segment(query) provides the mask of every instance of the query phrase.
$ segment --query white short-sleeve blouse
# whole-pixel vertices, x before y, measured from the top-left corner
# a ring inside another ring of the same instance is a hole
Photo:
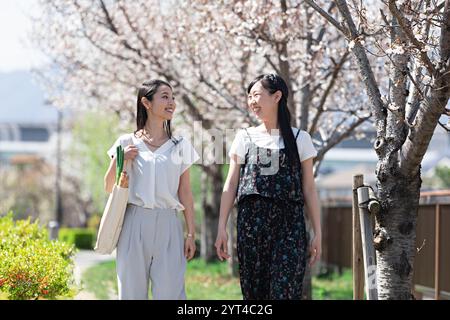
[[[128,165],[129,187],[129,194],[128,203],[151,209],[155,208],[174,209],[181,211],[185,209],[178,199],[178,191],[180,176],[194,163],[199,159],[199,156],[190,142],[186,139],[179,137],[169,140],[156,150],[152,152],[142,139],[135,137],[133,133],[121,135],[107,152],[111,159],[116,153],[116,147],[120,145],[125,148],[127,145],[134,144],[138,149],[138,154],[131,163],[131,169]]]
[[[229,151],[228,155],[236,154],[241,160],[245,159],[245,155],[248,150],[248,144],[250,140],[258,146],[263,148],[274,149],[280,149],[284,148],[284,142],[281,135],[272,135],[255,127],[248,127],[250,128],[238,130]],[[300,130],[299,134],[296,141],[300,159],[300,161],[303,161],[313,157],[317,156],[317,152],[312,142],[310,135],[306,131]],[[299,129],[292,127],[294,137],[296,137]]]

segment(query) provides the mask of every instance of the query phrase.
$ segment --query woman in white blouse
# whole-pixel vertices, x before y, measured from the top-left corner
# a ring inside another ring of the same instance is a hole
[[[286,83],[280,76],[273,74],[264,74],[254,79],[248,87],[248,106],[262,123],[260,126],[242,130],[237,133],[229,152],[231,161],[221,200],[218,234],[215,246],[220,260],[228,259],[227,244],[228,238],[226,227],[228,216],[236,198],[238,207],[237,230],[237,252],[238,256],[241,288],[244,299],[301,299],[303,279],[308,258],[311,265],[321,256],[321,231],[318,200],[313,177],[313,157],[317,156],[308,133],[290,126],[290,115],[287,105],[289,91]],[[311,220],[314,234],[311,244],[307,243],[303,206],[307,206],[307,213]]]
[[[148,299],[148,287],[151,280],[153,299],[186,299],[184,284],[186,261],[191,259],[196,251],[193,197],[191,193],[189,167],[200,158],[190,142],[182,137],[173,138],[171,130],[171,120],[176,108],[172,88],[167,82],[160,80],[151,80],[143,83],[138,92],[137,103],[137,131],[120,136],[108,151],[108,155],[112,158],[105,179],[105,189],[111,193],[115,179],[115,159],[116,147],[120,144],[124,149],[127,171],[129,178],[129,197],[122,230],[118,242],[116,255],[119,299]],[[177,211],[183,211],[186,223],[187,235],[184,240],[182,223],[177,216]]]

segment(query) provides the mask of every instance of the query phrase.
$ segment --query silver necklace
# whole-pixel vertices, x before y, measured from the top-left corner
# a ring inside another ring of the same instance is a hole
[[[153,147],[161,147],[162,145],[163,144],[159,145],[156,145],[151,143],[150,138],[148,137],[146,132],[145,131],[144,129],[142,132],[142,136],[144,137],[144,141],[148,144]]]

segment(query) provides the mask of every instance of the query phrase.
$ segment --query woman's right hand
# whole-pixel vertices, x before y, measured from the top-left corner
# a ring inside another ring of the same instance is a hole
[[[219,230],[215,244],[217,254],[219,259],[222,261],[231,257],[228,253],[228,235],[225,229]]]
[[[127,160],[134,160],[138,153],[138,148],[134,145],[129,145],[125,147],[124,152],[124,159]]]

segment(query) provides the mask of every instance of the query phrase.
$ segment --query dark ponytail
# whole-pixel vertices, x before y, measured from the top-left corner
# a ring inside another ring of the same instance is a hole
[[[147,115],[147,111],[145,107],[141,101],[144,96],[150,101],[152,101],[154,95],[157,91],[160,86],[165,85],[169,87],[172,91],[170,84],[162,80],[155,79],[153,80],[145,81],[141,86],[138,91],[137,102],[137,109],[136,120],[137,128],[134,134],[136,134],[140,130],[144,128],[148,117]],[[164,129],[168,137],[173,140],[172,138],[171,125],[171,121],[167,119],[164,123]]]
[[[300,162],[297,145],[291,126],[291,115],[287,105],[289,91],[286,83],[281,77],[275,74],[263,74],[255,78],[249,85],[246,92],[249,93],[254,84],[260,81],[262,86],[271,94],[273,94],[277,91],[282,91],[282,96],[278,104],[278,124],[285,146],[286,153],[290,161],[294,166],[301,163]]]

